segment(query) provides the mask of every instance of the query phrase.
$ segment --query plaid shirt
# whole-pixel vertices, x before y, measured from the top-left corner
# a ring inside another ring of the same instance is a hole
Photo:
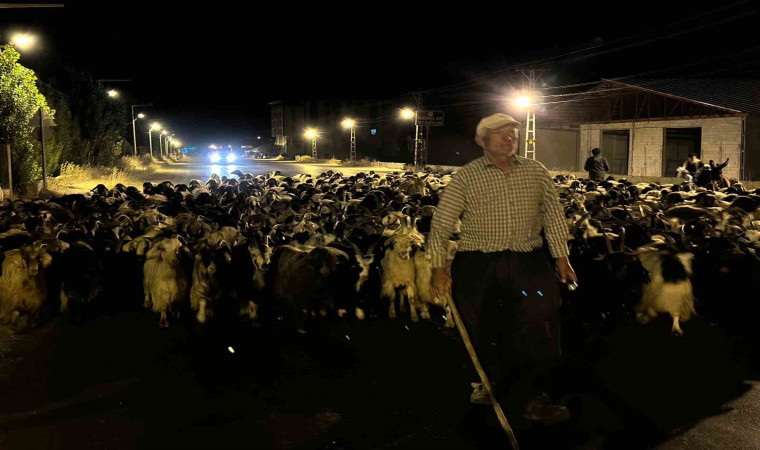
[[[443,192],[436,212],[433,217],[429,239],[429,245],[433,268],[445,268],[447,242],[456,226],[457,220],[461,220],[461,230],[458,251],[474,251],[493,252],[507,250],[527,252],[543,246],[540,231],[543,227],[553,258],[568,256],[567,241],[569,235],[567,225],[552,178],[541,162],[513,155],[510,168],[506,173],[496,166],[484,155],[466,165],[454,174]]]

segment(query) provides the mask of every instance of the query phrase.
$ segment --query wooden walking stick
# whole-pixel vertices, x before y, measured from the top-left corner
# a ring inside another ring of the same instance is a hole
[[[451,296],[448,296],[448,304],[450,308],[450,314],[453,315],[455,322],[476,370],[482,382],[483,386],[489,394],[494,410],[502,427],[507,434],[509,438],[511,445],[514,450],[519,450],[515,436],[502,409],[495,396],[488,378],[480,363],[474,348],[469,338],[468,333],[455,305]]]

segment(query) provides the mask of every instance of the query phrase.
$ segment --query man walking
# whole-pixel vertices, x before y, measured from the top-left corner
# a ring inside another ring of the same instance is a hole
[[[508,409],[522,413],[526,419],[546,422],[567,420],[570,415],[565,407],[553,404],[548,394],[552,372],[561,363],[559,310],[560,304],[560,286],[554,268],[562,282],[577,281],[569,262],[567,244],[568,230],[553,182],[546,168],[539,162],[516,155],[520,123],[505,114],[495,114],[481,120],[476,129],[476,141],[486,153],[457,171],[444,191],[432,222],[429,242],[433,267],[433,289],[440,297],[451,294],[497,396]],[[449,275],[444,268],[447,242],[460,219],[461,227],[459,246]],[[475,403],[488,403],[490,397],[477,385],[470,399]],[[550,263],[542,248],[542,229],[555,264]]]
[[[592,156],[587,159],[583,169],[589,173],[589,179],[593,181],[603,181],[605,173],[609,171],[609,166],[607,160],[601,154],[601,150],[595,147],[592,151]]]

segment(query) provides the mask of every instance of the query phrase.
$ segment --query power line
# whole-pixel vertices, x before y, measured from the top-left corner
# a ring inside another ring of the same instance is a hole
[[[553,60],[620,42],[650,34],[655,30],[650,30],[606,43],[567,53],[524,63],[515,64],[476,78],[472,80],[438,88],[430,89],[422,92],[442,92],[461,89],[476,84],[495,75],[509,71],[519,67],[534,65],[544,65],[550,63],[561,64],[561,63],[578,61],[583,59],[626,49],[654,42],[662,39],[666,39],[719,24],[722,24],[742,17],[760,12],[760,9],[755,9],[748,12],[738,14],[717,22],[713,22],[678,32],[640,42],[633,43],[628,45],[599,52],[581,57],[573,58],[567,60],[551,61]],[[694,20],[741,5],[749,1],[744,0],[739,2],[700,14],[684,20],[668,25],[670,27]]]

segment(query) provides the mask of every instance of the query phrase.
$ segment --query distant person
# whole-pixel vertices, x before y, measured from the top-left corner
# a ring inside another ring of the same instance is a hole
[[[692,182],[697,173],[697,171],[703,167],[704,163],[700,160],[698,158],[697,154],[692,153],[682,165],[682,166],[677,169],[680,177],[685,178],[690,182]]]
[[[601,151],[598,147],[591,150],[592,156],[587,159],[583,169],[589,173],[589,179],[596,181],[603,181],[605,173],[610,170],[606,159],[601,155]]]

